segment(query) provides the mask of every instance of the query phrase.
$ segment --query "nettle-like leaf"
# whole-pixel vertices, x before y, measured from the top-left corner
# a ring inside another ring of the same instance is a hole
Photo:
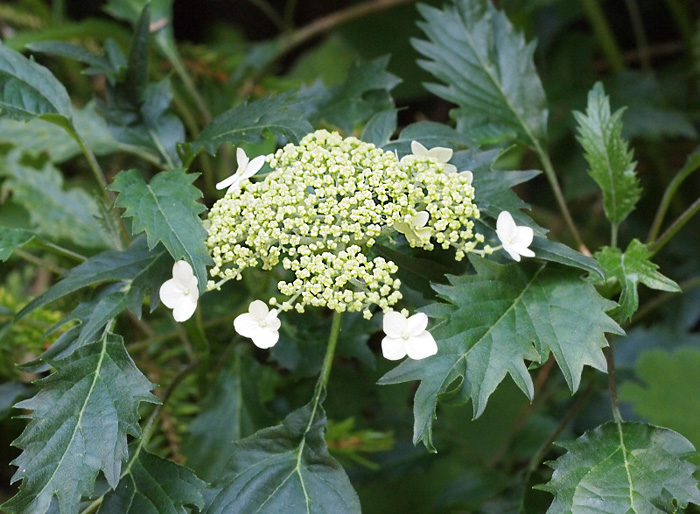
[[[84,190],[79,188],[64,190],[62,173],[50,163],[46,163],[40,170],[22,163],[19,153],[14,152],[0,160],[0,176],[4,176],[3,189],[12,192],[14,201],[28,209],[31,224],[37,234],[54,241],[69,241],[86,248],[109,248],[113,241],[98,220],[99,210],[95,199]]]
[[[136,234],[146,232],[149,248],[153,249],[159,241],[164,245],[175,260],[183,259],[191,264],[198,279],[200,292],[204,292],[207,280],[206,266],[211,263],[211,258],[205,244],[207,234],[199,215],[205,208],[198,200],[202,195],[201,191],[191,184],[197,178],[197,174],[187,174],[184,169],[175,169],[159,173],[147,184],[141,176],[138,170],[120,171],[109,188],[120,193],[115,204],[125,209],[124,216],[133,218],[132,232]]]
[[[622,116],[624,108],[611,114],[609,99],[605,94],[602,84],[598,82],[589,93],[586,113],[575,112],[574,115],[578,124],[578,139],[584,149],[584,154],[589,166],[589,173],[602,190],[605,213],[610,222],[616,226],[626,218],[634,208],[641,195],[641,188],[635,170],[636,164],[633,160],[633,152],[629,150],[627,141],[622,138]]]
[[[4,227],[0,227],[0,261],[6,261],[16,249],[20,248],[34,239],[35,236],[33,232],[27,230]]]
[[[545,93],[535,68],[533,59],[534,43],[526,44],[523,36],[516,32],[504,13],[498,11],[489,0],[459,0],[441,10],[419,3],[418,8],[425,21],[418,24],[430,41],[412,39],[412,45],[428,60],[419,60],[419,65],[442,82],[426,84],[428,91],[459,106],[450,113],[457,122],[458,129],[479,143],[489,143],[515,138],[532,147],[543,146],[546,139],[547,109]]]
[[[207,395],[202,402],[201,411],[189,426],[190,435],[185,441],[181,452],[187,457],[186,465],[194,470],[203,478],[210,481],[219,477],[229,459],[233,456],[235,448],[232,443],[249,436],[270,423],[261,399],[260,389],[265,379],[266,368],[261,367],[254,359],[235,351],[230,365],[223,369]]]
[[[205,514],[223,514],[231,512],[250,512],[276,514],[281,512],[332,513],[361,513],[359,500],[345,472],[338,462],[329,455],[324,436],[326,422],[324,410],[318,402],[313,402],[287,415],[282,424],[261,430],[255,434],[234,444],[233,456],[225,469],[223,479],[214,485],[220,489]]]
[[[555,498],[547,513],[552,514],[578,512],[597,512],[649,514],[654,513],[674,513],[692,503],[700,503],[700,492],[693,474],[695,466],[685,460],[695,452],[693,446],[681,435],[668,429],[640,423],[607,423],[586,433],[575,441],[557,444],[568,450],[566,454],[549,464],[554,470],[551,482],[535,487],[552,493]]]
[[[263,141],[263,134],[267,131],[277,135],[285,137],[296,143],[305,135],[311,131],[312,127],[306,118],[304,111],[304,101],[298,98],[292,93],[286,93],[267,97],[249,103],[245,103],[227,111],[218,116],[204,129],[196,140],[189,144],[183,145],[187,157],[183,158],[187,165],[202,149],[214,156],[222,143],[258,143]]]
[[[0,42],[0,115],[7,115],[16,120],[27,121],[38,117],[60,125],[66,128],[71,128],[72,107],[70,99],[65,88],[53,75],[49,70],[15,51],[8,48]]]
[[[677,283],[658,272],[658,266],[650,260],[653,254],[647,246],[636,239],[632,239],[624,253],[619,248],[605,247],[595,254],[595,257],[605,270],[607,281],[617,281],[622,289],[619,300],[620,307],[618,315],[621,321],[629,320],[637,310],[639,305],[638,286],[641,283],[652,289],[671,292],[682,292]]]
[[[97,514],[187,514],[191,511],[185,506],[193,506],[201,510],[204,506],[204,498],[202,492],[207,484],[201,480],[189,469],[140,449],[135,459],[130,462],[116,489],[106,493]]]
[[[438,322],[431,330],[439,348],[437,355],[420,361],[406,360],[382,377],[380,384],[392,384],[415,380],[421,381],[414,400],[414,444],[422,440],[428,449],[433,450],[431,431],[438,401],[452,397],[454,403],[464,403],[472,399],[474,417],[481,416],[490,396],[508,373],[530,400],[534,393],[533,383],[524,361],[544,362],[552,352],[572,392],[578,388],[583,368],[586,364],[605,372],[607,363],[601,349],[606,346],[605,332],[623,334],[622,329],[604,313],[617,305],[602,297],[573,270],[551,266],[500,265],[490,261],[474,258],[472,262],[477,274],[448,277],[450,285],[433,285],[438,295],[447,302],[430,305],[423,310]]]
[[[8,513],[43,514],[48,510],[53,496],[56,495],[61,512],[76,512],[82,496],[92,496],[96,476],[101,470],[111,487],[117,487],[123,460],[128,457],[127,436],[139,437],[140,433],[138,408],[141,402],[158,403],[157,398],[150,393],[154,387],[136,367],[127,352],[122,337],[106,332],[99,341],[86,345],[69,357],[49,363],[55,370],[51,375],[38,381],[40,392],[32,398],[19,403],[16,407],[34,410],[28,417],[32,420],[14,444],[25,451],[12,463],[19,468],[11,481],[23,480],[18,494],[1,506]]]

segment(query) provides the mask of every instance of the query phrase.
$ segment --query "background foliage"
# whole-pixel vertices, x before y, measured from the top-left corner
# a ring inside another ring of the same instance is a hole
[[[0,434],[1,510],[18,513],[271,512],[396,512],[697,512],[700,429],[697,371],[700,361],[699,191],[700,7],[680,0],[499,0],[323,2],[304,1],[192,2],[111,0],[100,3],[18,0],[0,4]],[[480,229],[495,246],[494,220],[503,209],[535,230],[535,260],[516,264],[501,255],[457,263],[449,251],[422,252],[402,244],[378,244],[377,252],[398,264],[407,308],[427,313],[441,352],[425,361],[388,362],[380,356],[380,315],[368,322],[353,314],[337,318],[319,310],[285,315],[278,345],[268,352],[256,349],[230,326],[253,299],[270,297],[278,280],[265,271],[248,270],[242,281],[201,296],[196,317],[180,326],[159,303],[158,290],[178,258],[191,262],[204,290],[209,259],[203,213],[222,195],[213,186],[236,170],[235,146],[253,155],[269,153],[317,128],[338,130],[404,156],[413,142],[454,148],[453,165],[473,171]],[[341,329],[338,341],[327,340],[334,327]]]

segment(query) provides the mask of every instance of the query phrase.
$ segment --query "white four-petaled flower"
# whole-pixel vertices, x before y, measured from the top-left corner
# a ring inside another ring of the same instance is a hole
[[[432,230],[424,225],[428,224],[429,214],[427,211],[422,211],[411,217],[410,222],[400,221],[394,222],[394,229],[401,233],[403,233],[408,241],[415,244],[419,243],[421,239],[429,238]]]
[[[408,355],[411,359],[420,360],[436,354],[439,349],[432,335],[427,331],[428,317],[423,313],[418,313],[408,318],[396,311],[389,311],[384,315],[383,324],[383,329],[386,334],[381,343],[383,356],[390,360],[398,360]]]
[[[413,155],[418,156],[425,156],[433,158],[439,162],[444,164],[444,171],[447,173],[453,173],[457,171],[456,165],[448,164],[453,155],[453,149],[442,147],[434,147],[429,150],[423,145],[417,141],[413,141],[411,144],[411,150]]]
[[[271,312],[262,300],[254,300],[249,307],[249,312],[240,315],[236,317],[233,324],[237,333],[245,337],[250,338],[257,347],[264,349],[274,346],[279,340],[279,330],[281,323],[277,316],[278,312],[274,308]]]
[[[238,190],[242,181],[251,177],[261,169],[265,161],[265,156],[263,155],[254,158],[250,161],[245,151],[239,147],[237,149],[237,158],[238,168],[236,172],[224,180],[216,184],[216,189],[219,190],[228,187],[227,193]]]
[[[181,322],[185,321],[190,318],[196,309],[199,295],[198,284],[198,280],[194,275],[192,267],[185,260],[180,260],[175,263],[172,270],[173,278],[163,283],[159,291],[160,298],[164,305],[173,310],[173,316],[176,321]]]
[[[498,217],[496,227],[496,233],[503,246],[504,250],[516,261],[520,261],[520,256],[529,257],[534,257],[535,253],[528,248],[533,241],[534,233],[532,228],[525,226],[517,226],[511,214],[507,211],[502,211]]]

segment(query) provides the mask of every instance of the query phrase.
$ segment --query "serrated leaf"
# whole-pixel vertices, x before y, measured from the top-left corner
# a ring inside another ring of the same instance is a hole
[[[343,468],[329,455],[324,438],[325,414],[321,406],[310,403],[288,415],[281,424],[261,430],[255,434],[234,444],[233,457],[227,466],[224,478],[216,485],[221,489],[205,513],[210,514],[223,514],[231,512],[251,512],[275,514],[282,512],[331,513],[360,513],[359,500]]]
[[[530,247],[534,252],[538,259],[554,262],[585,271],[597,278],[604,279],[605,275],[602,267],[594,258],[584,255],[559,242],[548,239],[542,236],[536,235]]]
[[[378,147],[381,147],[388,143],[392,134],[396,131],[397,125],[397,109],[389,109],[379,112],[372,116],[364,127],[360,140],[373,144]]]
[[[187,514],[191,511],[185,506],[193,506],[201,510],[204,506],[204,499],[202,492],[207,485],[188,469],[141,449],[136,459],[131,461],[116,490],[109,492],[105,495],[98,511],[99,514]]]
[[[603,202],[606,216],[615,227],[625,219],[634,208],[641,195],[641,188],[635,172],[636,164],[633,160],[633,152],[629,150],[627,141],[622,138],[622,116],[624,109],[619,110],[611,115],[609,99],[605,94],[602,84],[598,82],[589,93],[586,113],[575,112],[574,115],[578,124],[578,140],[584,149],[584,155],[589,165],[589,173],[603,191]]]
[[[118,71],[107,58],[94,54],[83,47],[75,44],[62,41],[41,41],[27,45],[27,49],[34,52],[45,53],[51,55],[55,55],[69,58],[88,65],[90,67],[83,72],[87,74],[103,74],[112,75],[117,73]]]
[[[0,384],[0,420],[3,420],[10,412],[14,404],[21,398],[25,398],[29,395],[32,388],[23,382],[15,381],[9,381]]]
[[[32,225],[37,234],[53,241],[70,241],[82,247],[91,248],[108,248],[112,241],[97,219],[99,212],[95,199],[84,190],[77,188],[64,191],[62,173],[50,163],[46,163],[40,171],[21,163],[16,153],[0,159],[0,176],[8,177],[3,185],[4,189],[12,191],[14,201],[27,208]]]
[[[616,305],[601,297],[592,286],[580,278],[576,272],[552,266],[499,265],[490,261],[474,258],[472,262],[477,275],[448,276],[451,285],[434,285],[435,292],[448,303],[431,304],[423,310],[438,322],[430,331],[436,340],[439,348],[437,355],[420,361],[406,360],[382,377],[380,384],[391,384],[414,380],[421,381],[414,400],[414,442],[423,441],[427,448],[433,450],[431,429],[438,401],[452,396],[455,403],[464,403],[472,399],[474,417],[480,416],[494,390],[508,373],[525,395],[532,400],[534,388],[524,360],[544,362],[552,352],[572,392],[577,390],[584,365],[589,365],[600,370],[606,370],[606,361],[601,349],[606,346],[605,332],[623,333],[620,327],[604,313]]]
[[[526,44],[523,36],[516,32],[504,13],[498,11],[489,0],[461,0],[440,10],[423,4],[417,6],[425,21],[418,24],[430,41],[413,39],[412,44],[427,60],[419,60],[418,64],[444,84],[425,84],[428,90],[442,98],[458,105],[450,114],[457,121],[458,129],[479,143],[490,143],[515,138],[532,147],[543,146],[547,136],[547,112],[546,97],[533,61],[534,43]]]
[[[274,134],[285,137],[296,143],[313,129],[304,114],[303,101],[295,97],[293,93],[286,93],[275,96],[271,96],[249,103],[245,103],[227,111],[215,118],[201,133],[198,138],[188,145],[183,145],[190,157],[184,160],[187,165],[202,149],[212,155],[215,155],[219,146],[224,143],[258,143],[262,141],[264,132],[268,131]]]
[[[71,101],[65,88],[53,75],[49,70],[15,51],[8,48],[0,42],[0,115],[7,115],[16,120],[25,121],[39,117],[65,127],[70,127],[70,121],[72,114]]]
[[[556,497],[548,510],[548,514],[579,512],[600,512],[630,514],[674,513],[692,503],[700,503],[700,492],[693,474],[695,467],[685,460],[695,452],[692,445],[681,435],[668,429],[640,423],[607,423],[586,433],[577,440],[558,444],[568,451],[564,456],[549,464],[554,470],[551,482],[535,487],[551,493]]]
[[[249,436],[268,424],[269,418],[265,411],[258,391],[263,378],[264,371],[254,359],[235,350],[231,363],[223,370],[202,402],[200,414],[189,424],[189,436],[183,445],[182,452],[187,458],[186,464],[202,478],[211,481],[219,477],[229,459],[233,456],[234,442]]]
[[[596,253],[595,257],[604,269],[606,274],[607,282],[617,281],[622,289],[619,300],[619,320],[624,321],[630,319],[637,310],[639,305],[638,286],[641,283],[652,289],[673,292],[681,292],[679,286],[672,280],[658,272],[658,266],[650,260],[653,254],[647,247],[637,239],[633,239],[623,254],[619,248],[605,247]]]
[[[33,232],[27,230],[4,227],[0,226],[0,261],[6,261],[16,249],[20,248],[31,241],[35,237]]]
[[[126,351],[121,336],[106,333],[101,340],[85,346],[66,359],[50,362],[56,371],[38,382],[40,390],[37,395],[18,404],[18,408],[33,410],[30,423],[13,444],[24,451],[13,463],[18,469],[11,481],[23,480],[18,494],[1,506],[9,513],[42,514],[48,510],[53,496],[57,496],[61,512],[75,512],[82,496],[91,496],[98,471],[102,471],[111,487],[116,487],[121,471],[121,463],[128,456],[127,436],[139,437],[140,433],[138,407],[142,401],[154,403],[158,401],[150,392],[154,387],[139,371]]]
[[[211,258],[205,244],[207,233],[198,215],[206,208],[197,200],[202,196],[202,192],[191,184],[197,178],[197,174],[187,174],[184,169],[176,169],[159,173],[147,185],[138,170],[120,171],[109,188],[120,193],[115,204],[125,209],[124,216],[133,218],[132,231],[135,235],[145,231],[151,250],[160,241],[167,249],[175,261],[183,259],[191,264],[198,279],[200,292],[205,290],[207,279],[206,266],[211,263]]]
[[[700,404],[697,393],[700,388],[700,376],[697,372],[700,367],[700,350],[690,347],[680,347],[671,354],[663,350],[644,351],[635,364],[635,380],[625,381],[620,387],[619,398],[631,404],[635,412],[650,422],[677,431],[689,439],[694,446],[700,445]],[[698,462],[697,455],[694,460]]]

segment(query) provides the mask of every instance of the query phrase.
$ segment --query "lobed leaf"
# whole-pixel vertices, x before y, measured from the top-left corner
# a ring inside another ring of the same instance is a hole
[[[427,59],[418,61],[419,65],[443,83],[431,83],[424,85],[431,93],[458,105],[450,114],[457,122],[457,129],[479,143],[491,143],[515,138],[532,147],[543,146],[547,137],[547,110],[545,93],[535,68],[533,59],[534,43],[526,44],[523,36],[516,32],[504,13],[498,11],[489,0],[459,0],[441,10],[421,3],[417,8],[425,20],[418,24],[429,40],[412,39],[412,45]]]
[[[684,508],[690,503],[700,503],[700,492],[693,474],[695,467],[685,460],[696,451],[689,442],[679,434],[668,429],[640,423],[607,423],[588,432],[574,441],[558,444],[567,450],[566,454],[548,465],[554,469],[551,482],[535,487],[551,493],[556,497],[546,513],[594,512],[651,514],[678,512],[678,507]]]
[[[192,511],[185,506],[196,507],[201,510],[204,506],[204,498],[202,492],[206,486],[192,471],[175,463],[149,453],[144,449],[140,449],[139,453],[129,464],[116,489],[107,493],[104,497],[97,514],[187,514]]]
[[[35,236],[33,232],[27,230],[5,227],[0,226],[0,261],[6,261],[16,249],[20,248],[34,239]]]
[[[206,266],[211,263],[211,258],[205,244],[207,234],[199,215],[206,208],[197,201],[202,195],[201,191],[192,185],[197,175],[188,173],[183,169],[176,169],[159,173],[147,184],[136,169],[118,173],[109,189],[119,192],[115,205],[125,209],[124,216],[133,218],[132,230],[133,234],[146,233],[149,249],[153,248],[161,241],[175,260],[183,259],[191,264],[198,279],[200,292],[205,290],[207,279]]]
[[[619,248],[605,247],[596,253],[595,257],[604,269],[608,282],[617,281],[622,289],[619,300],[619,320],[624,321],[630,319],[637,310],[639,305],[638,288],[639,282],[653,289],[671,292],[681,292],[679,286],[672,280],[658,272],[658,266],[649,260],[653,254],[647,247],[637,239],[633,239],[623,254]]]
[[[122,337],[106,332],[99,341],[86,345],[67,358],[50,362],[55,372],[37,382],[40,388],[36,396],[17,404],[16,408],[31,409],[30,422],[17,440],[13,444],[25,451],[12,462],[18,469],[11,481],[23,480],[19,492],[1,507],[8,513],[43,514],[48,510],[55,494],[61,512],[76,512],[82,496],[92,496],[96,476],[101,470],[111,487],[116,487],[119,480],[122,462],[128,456],[127,436],[139,437],[140,433],[138,407],[142,401],[154,403],[159,402],[150,392],[154,387],[139,371],[126,351]]]
[[[220,489],[205,514],[220,514],[232,512],[251,512],[275,514],[282,512],[302,512],[317,514],[332,512],[352,514],[360,512],[360,502],[343,468],[329,454],[324,437],[325,413],[319,404],[313,402],[287,415],[282,424],[261,430],[253,435],[234,444],[233,456],[228,464],[223,477],[216,485]]]
[[[577,390],[584,365],[606,371],[606,361],[601,349],[606,346],[605,332],[623,334],[622,329],[604,313],[616,305],[601,297],[594,288],[571,270],[550,266],[499,265],[490,261],[473,258],[476,275],[448,276],[451,285],[434,285],[435,292],[448,303],[431,304],[423,310],[439,322],[430,330],[439,345],[438,355],[420,361],[406,360],[379,380],[381,384],[392,384],[415,380],[421,380],[414,401],[414,443],[421,441],[432,451],[432,425],[438,402],[450,398],[457,404],[472,400],[474,417],[481,415],[491,395],[508,373],[530,400],[534,393],[533,383],[524,361],[544,362],[552,352],[572,392]]]
[[[373,144],[378,147],[386,146],[397,127],[397,110],[392,108],[377,113],[372,116],[364,127],[360,140]]]
[[[616,226],[626,218],[634,208],[641,195],[641,188],[635,172],[636,164],[633,160],[633,152],[629,150],[627,141],[622,138],[622,116],[624,108],[611,114],[609,100],[605,93],[601,83],[597,83],[589,93],[586,113],[575,112],[574,115],[578,124],[578,140],[584,148],[584,155],[589,165],[589,173],[602,190],[605,213],[610,222]]]

